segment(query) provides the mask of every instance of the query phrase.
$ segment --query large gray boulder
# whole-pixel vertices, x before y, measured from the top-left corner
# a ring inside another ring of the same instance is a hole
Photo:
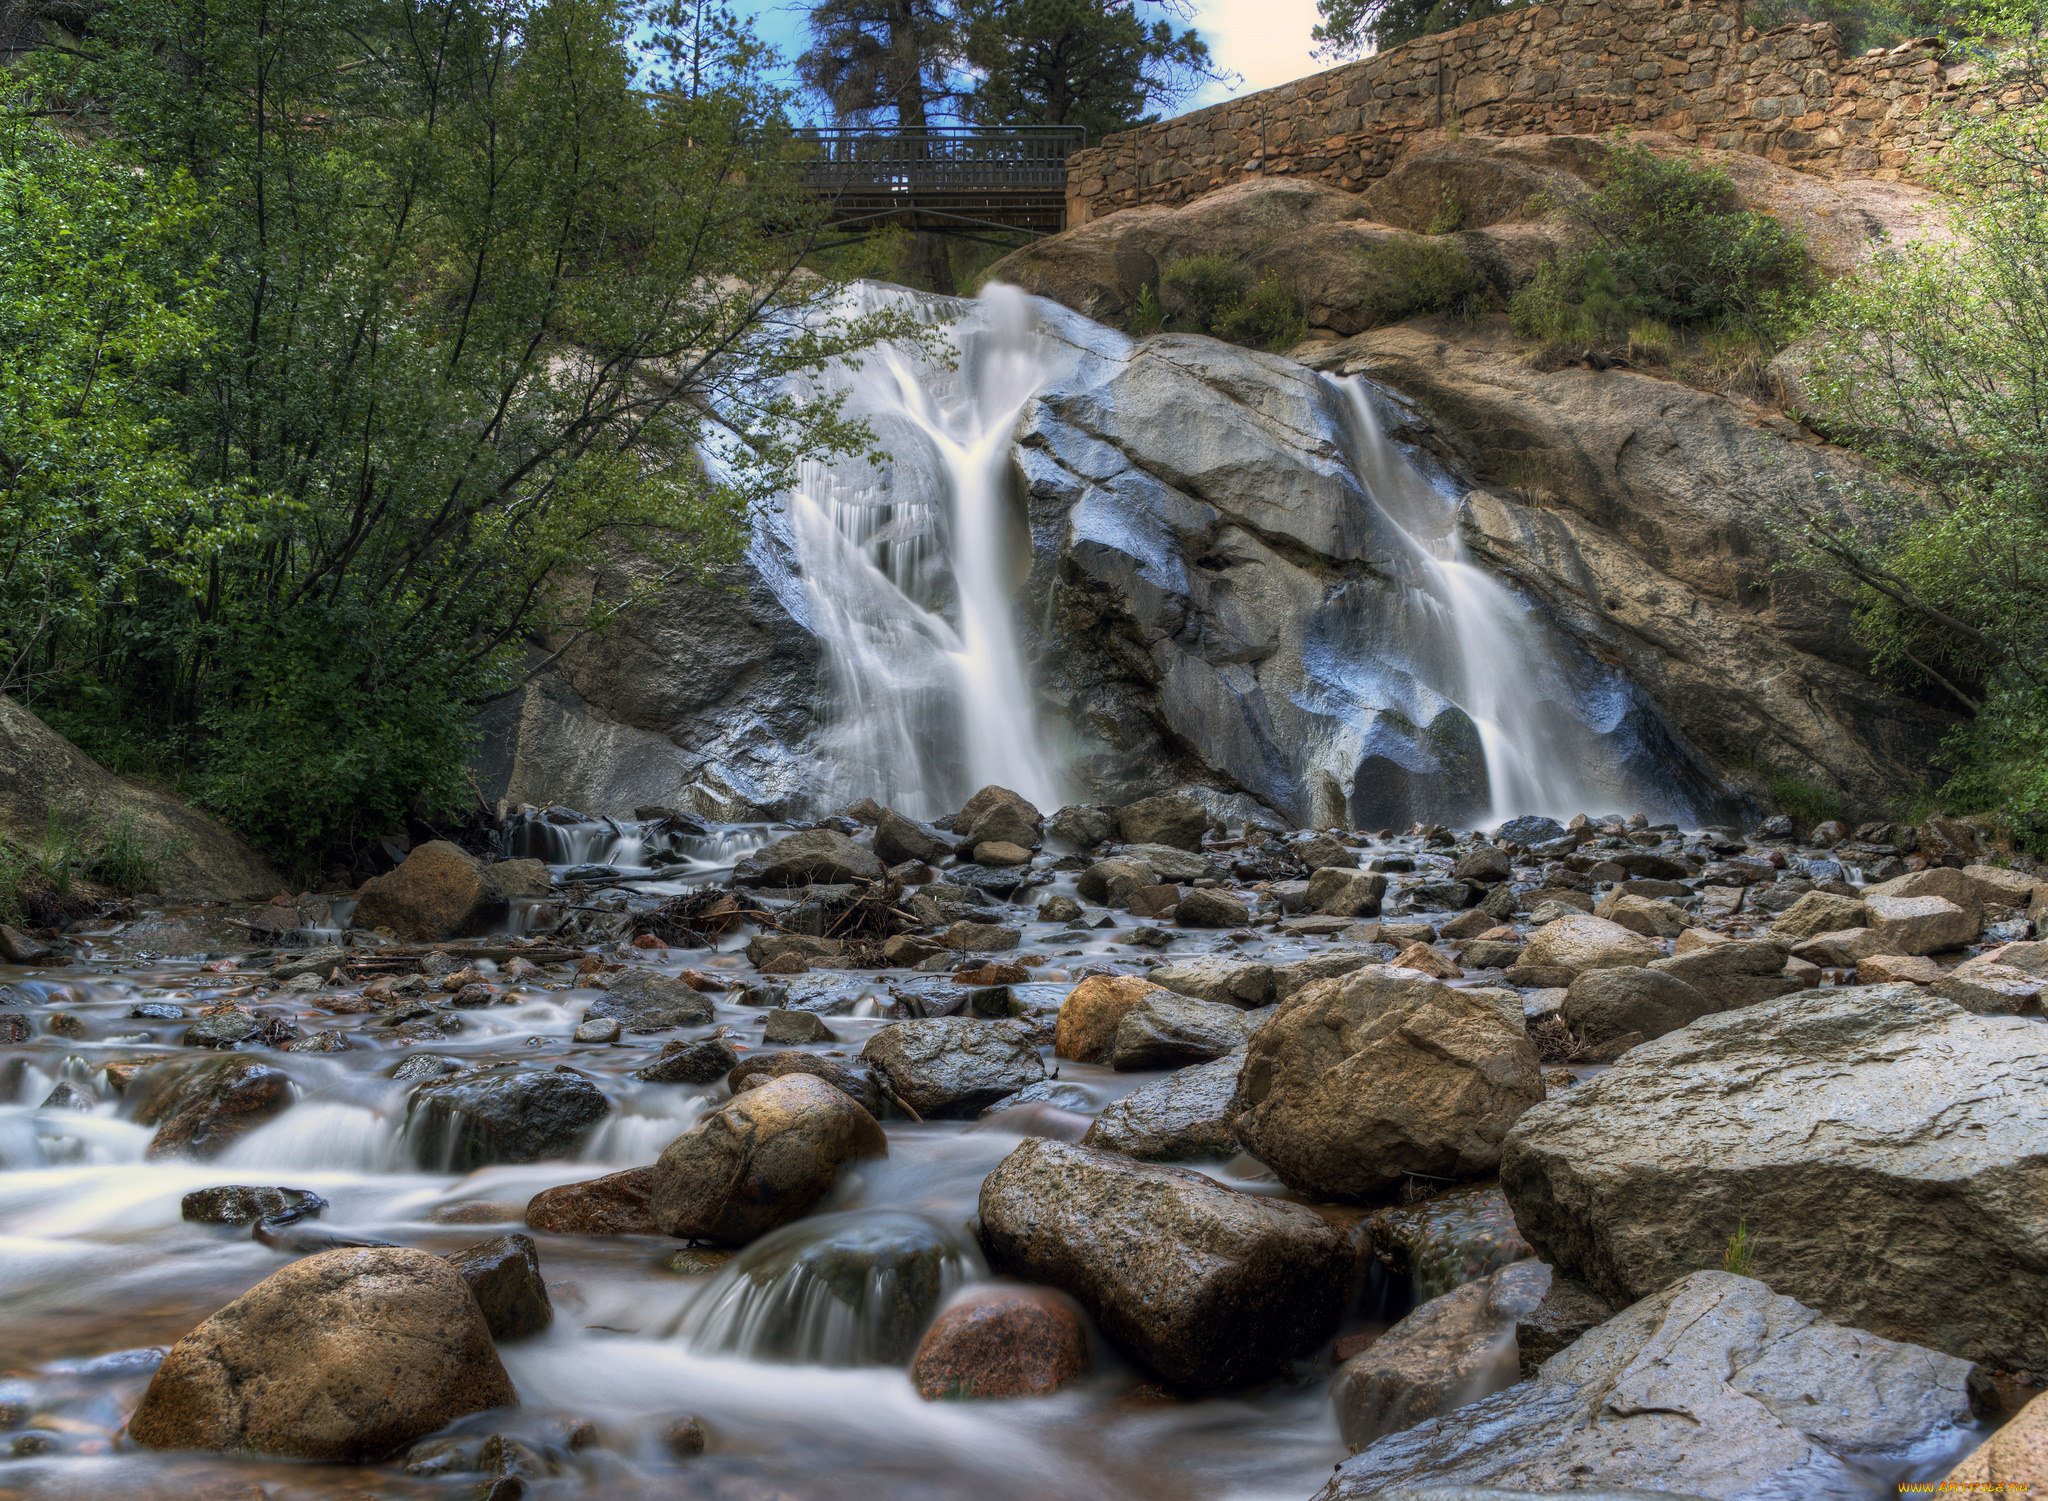
[[[1566,990],[1561,1008],[1565,1021],[1582,1041],[1595,1047],[1633,1035],[1640,1041],[1661,1036],[1722,1008],[1677,976],[1659,972],[1655,967],[1628,967],[1585,972],[1575,977]]]
[[[1157,844],[1190,851],[1199,850],[1209,819],[1208,811],[1198,799],[1183,795],[1164,795],[1139,800],[1116,810],[1117,827],[1126,844]]]
[[[1034,1138],[1014,1149],[984,1181],[979,1200],[982,1241],[992,1271],[1065,1291],[1076,1298],[1120,1349],[1180,1388],[1212,1392],[1258,1380],[1331,1337],[1353,1274],[1353,1256],[1343,1236],[1310,1208],[1232,1190],[1199,1173]]]
[[[1183,1068],[1128,1093],[1102,1109],[1082,1139],[1082,1145],[1150,1161],[1174,1161],[1199,1158],[1227,1158],[1239,1151],[1233,1132],[1233,1105],[1242,1056],[1234,1053],[1209,1063]]]
[[[296,1261],[274,1272],[179,1341],[160,1364],[127,1428],[128,1438],[145,1448],[267,1454],[336,1462],[371,1463],[471,1412],[517,1404],[517,1395],[497,1355],[482,1310],[458,1269],[431,1252],[395,1247],[332,1250]]]
[[[1045,1078],[1044,1066],[1028,1028],[1014,1022],[948,1017],[895,1022],[876,1030],[863,1048],[859,1058],[878,1074],[894,1098],[924,1118],[971,1118],[998,1100]]]
[[[616,1020],[627,1033],[646,1034],[712,1022],[716,1010],[710,999],[679,979],[649,969],[629,968],[612,977],[606,994],[587,1008],[584,1019]]]
[[[1873,1470],[1897,1467],[1908,1453],[1937,1476],[1945,1453],[1959,1453],[1975,1443],[1968,1362],[1840,1326],[1749,1277],[1699,1270],[1640,1301],[1547,1361],[1537,1377],[1378,1441],[1342,1465],[1317,1501],[1361,1501],[1402,1485],[1494,1486],[1540,1493],[1594,1494],[1601,1486],[1678,1493],[1727,1501],[1771,1497],[1858,1501],[1892,1492]]]
[[[793,887],[879,880],[885,872],[877,854],[835,830],[820,828],[796,832],[746,856],[734,866],[733,880],[772,887]]]
[[[1255,1008],[1271,1003],[1274,998],[1274,968],[1271,964],[1224,955],[1215,955],[1169,962],[1148,972],[1147,978],[1156,985],[1198,1000]]]
[[[1433,1178],[1479,1178],[1496,1170],[1502,1141],[1518,1116],[1545,1097],[1537,1056],[1523,1029],[1510,1023],[1498,1007],[1417,973],[1374,965],[1343,978],[1317,982],[1289,1000],[1251,1039],[1239,1087],[1244,1108],[1235,1128],[1239,1141],[1293,1189],[1334,1199],[1355,1200],[1380,1192],[1410,1174]]]
[[[1506,1138],[1501,1181],[1522,1232],[1543,1260],[1582,1277],[1618,1305],[1646,1296],[1721,1253],[1740,1229],[1754,1242],[1754,1274],[1774,1288],[1842,1322],[2014,1370],[2048,1368],[2048,1305],[2036,1293],[2048,1269],[2048,1157],[2042,1147],[2042,1100],[2048,1097],[2048,1027],[2014,1017],[1975,1016],[1910,984],[1815,990],[1708,1018],[1632,1051],[1612,1069],[1524,1114]]]
[[[1709,945],[1653,961],[1647,968],[1682,981],[1704,997],[1712,1010],[1734,1010],[1804,989],[1810,982],[1786,970],[1787,949],[1781,942],[1771,939],[1749,939]]]
[[[494,1163],[524,1163],[572,1155],[612,1107],[602,1089],[570,1070],[475,1069],[422,1083],[409,1098],[404,1135],[421,1170],[465,1172]]]
[[[1105,1061],[1119,1071],[1171,1068],[1209,1062],[1244,1047],[1246,1034],[1245,1011],[1238,1006],[1199,1000],[1157,989],[1145,994],[1119,1021]]]

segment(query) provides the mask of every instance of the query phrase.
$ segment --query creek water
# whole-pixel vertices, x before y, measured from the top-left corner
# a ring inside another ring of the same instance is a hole
[[[185,1222],[183,1195],[226,1183],[309,1189],[329,1201],[323,1216],[294,1227],[445,1252],[520,1229],[524,1203],[539,1190],[650,1162],[726,1090],[636,1081],[664,1038],[577,1045],[570,1034],[597,993],[560,968],[511,983],[501,1004],[453,1013],[461,1028],[434,1044],[397,1040],[376,1015],[347,1012],[358,983],[301,993],[265,985],[255,968],[216,973],[201,965],[250,948],[245,908],[146,906],[79,939],[80,963],[42,970],[0,966],[0,1017],[19,1017],[31,1035],[0,1054],[0,1498],[481,1496],[477,1474],[409,1474],[400,1460],[368,1469],[140,1451],[121,1432],[165,1348],[292,1257],[236,1229]],[[969,1122],[888,1121],[889,1156],[852,1169],[814,1215],[703,1276],[667,1267],[677,1241],[536,1234],[557,1317],[548,1334],[501,1348],[522,1405],[455,1425],[472,1450],[492,1431],[521,1435],[556,1467],[529,1496],[1106,1498],[1309,1497],[1343,1454],[1328,1402],[1328,1351],[1282,1379],[1223,1400],[1174,1401],[1095,1338],[1092,1374],[1052,1398],[994,1403],[921,1402],[907,1377],[907,1347],[938,1300],[988,1275],[969,1229],[981,1180],[1027,1133],[1077,1138],[1094,1109],[1152,1077],[1064,1063],[1080,1112],[1042,1107]],[[136,1122],[107,1065],[195,1058],[182,1033],[208,1003],[231,997],[309,1032],[339,1031],[347,1052],[259,1052],[293,1079],[295,1102],[210,1161],[145,1157],[152,1130]],[[571,1157],[456,1173],[425,1161],[405,1125],[411,1084],[391,1075],[422,1052],[460,1065],[569,1066],[601,1086],[614,1106]],[[855,1055],[898,997],[951,986],[946,976],[836,970],[782,982],[839,992],[826,1051]],[[1136,967],[1127,935],[1035,923],[1012,907],[1035,965],[1020,994],[1049,1009],[1085,963]],[[667,842],[653,825],[560,827],[558,855],[588,859]],[[583,906],[646,905],[723,872],[701,863],[680,879],[649,868]],[[631,955],[662,970],[745,971],[732,948]],[[901,1253],[866,1281],[815,1275],[823,1251],[861,1256],[878,1246]],[[760,1048],[763,1013],[717,994],[717,1020],[743,1048]],[[679,1460],[662,1437],[683,1416],[697,1417],[711,1439],[705,1455]],[[1202,1165],[1240,1188],[1278,1190],[1258,1163],[1243,1159]],[[750,847],[773,830],[713,829],[705,843]],[[1306,953],[1309,940],[1260,940],[1253,952]],[[572,1450],[566,1436],[587,1423],[596,1441]],[[1068,875],[1029,896],[1072,889]]]

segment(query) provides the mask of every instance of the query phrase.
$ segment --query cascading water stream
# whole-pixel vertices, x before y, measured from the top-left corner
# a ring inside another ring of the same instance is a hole
[[[1556,644],[1546,637],[1529,606],[1470,560],[1460,532],[1457,499],[1440,491],[1387,436],[1370,383],[1355,376],[1332,381],[1341,398],[1343,435],[1358,478],[1375,504],[1396,526],[1408,553],[1395,570],[1404,588],[1401,637],[1419,679],[1467,715],[1478,733],[1486,769],[1488,826],[1525,814],[1569,815],[1589,809],[1611,794],[1596,789],[1591,775],[1603,758],[1595,736],[1562,702],[1563,684],[1553,681]]]
[[[1008,493],[1010,445],[1018,418],[1031,397],[1072,363],[1073,351],[1041,328],[1031,298],[1013,288],[993,287],[946,330],[957,357],[953,371],[898,347],[881,349],[835,379],[851,414],[865,417],[891,458],[887,464],[808,464],[787,507],[817,633],[827,643],[832,702],[824,734],[838,798],[873,796],[905,812],[928,816],[952,810],[979,786],[999,782],[1046,808],[1061,802],[1061,782],[1038,726],[1011,603],[1017,562],[1028,558],[1029,544]],[[944,305],[897,289],[863,288],[860,296],[938,312]]]

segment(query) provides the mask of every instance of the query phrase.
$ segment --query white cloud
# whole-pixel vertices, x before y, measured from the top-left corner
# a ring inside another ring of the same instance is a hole
[[[1196,0],[1194,24],[1208,45],[1219,69],[1240,74],[1244,81],[1233,89],[1210,85],[1184,107],[1194,108],[1241,94],[1274,87],[1328,68],[1335,64],[1310,57],[1311,29],[1317,21],[1315,0]]]

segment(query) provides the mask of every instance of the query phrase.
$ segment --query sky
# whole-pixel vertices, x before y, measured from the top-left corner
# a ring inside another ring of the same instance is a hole
[[[1209,47],[1218,71],[1241,76],[1241,83],[1209,85],[1170,112],[1181,113],[1240,94],[1279,85],[1332,66],[1310,57],[1310,30],[1316,20],[1315,0],[1194,0],[1193,24]],[[752,18],[759,34],[790,59],[805,45],[804,17],[809,7],[798,0],[737,0],[733,9]]]

